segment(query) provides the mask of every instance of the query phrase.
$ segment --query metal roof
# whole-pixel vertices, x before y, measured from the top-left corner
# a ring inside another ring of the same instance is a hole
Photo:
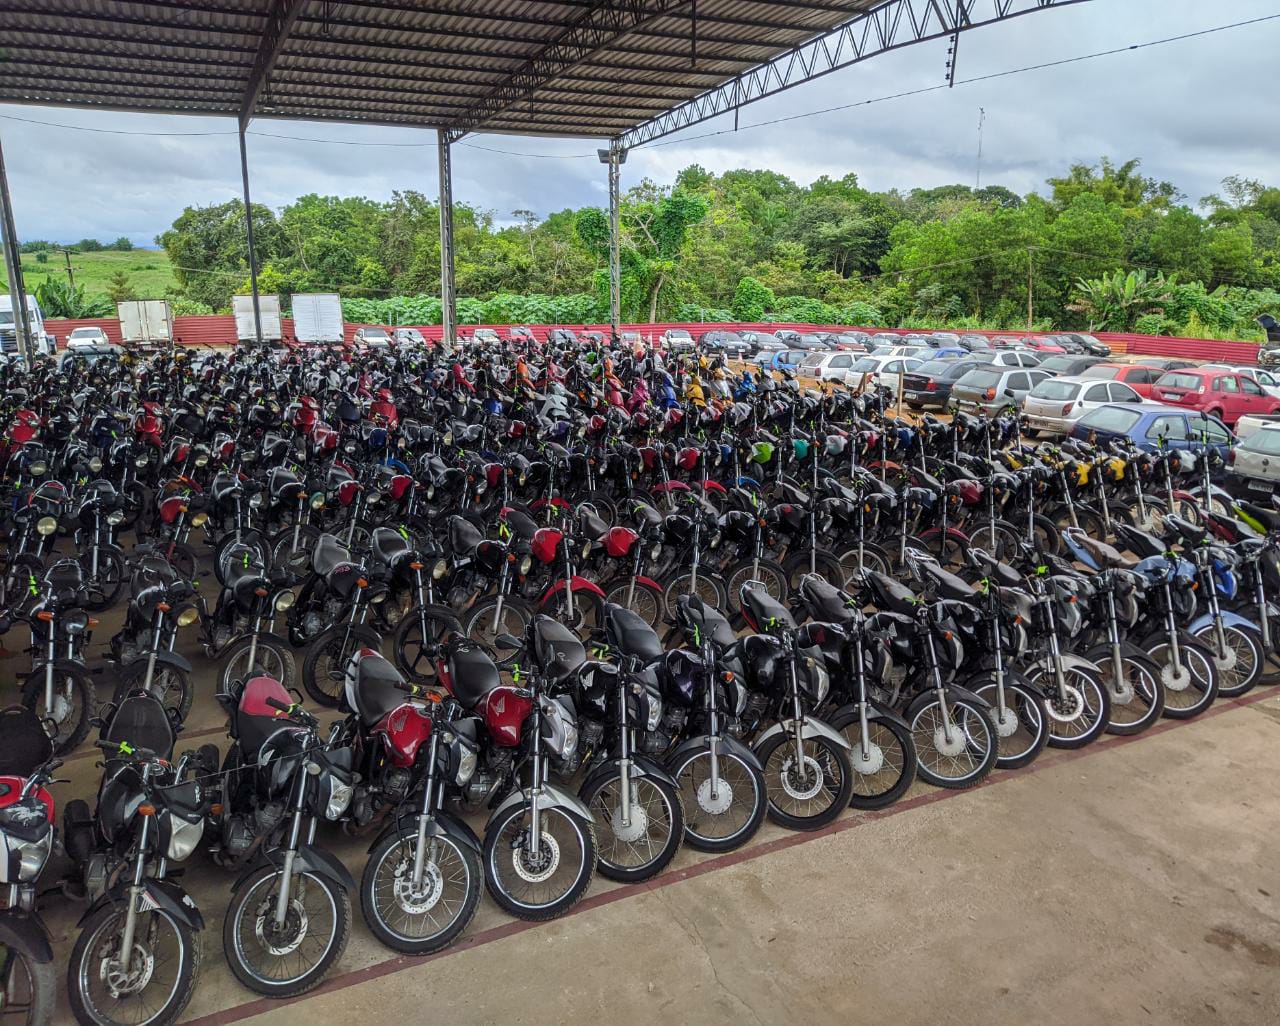
[[[823,34],[875,7],[884,0],[635,0],[629,2],[497,0],[218,0],[195,3],[167,0],[0,0],[0,102],[151,112],[287,118],[549,135],[615,136]]]

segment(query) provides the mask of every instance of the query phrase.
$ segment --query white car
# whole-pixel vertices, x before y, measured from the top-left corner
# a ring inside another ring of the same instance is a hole
[[[103,328],[88,326],[75,328],[67,338],[66,344],[68,349],[88,347],[107,346],[111,344],[107,334]]]
[[[386,329],[377,327],[366,327],[356,330],[354,337],[354,343],[358,346],[377,348],[389,348],[392,344],[390,335]]]
[[[1142,396],[1125,383],[1078,376],[1066,376],[1042,380],[1024,397],[1022,409],[1027,426],[1032,430],[1053,434],[1068,434],[1076,420],[1088,413],[1110,403],[1142,402]]]
[[[903,375],[922,365],[924,361],[913,357],[869,355],[858,358],[842,378],[847,388],[854,389],[875,384],[888,388],[896,393]]]
[[[1228,490],[1238,496],[1244,496],[1260,503],[1280,486],[1280,422],[1263,422],[1232,450],[1231,463],[1226,472],[1225,483]],[[1242,421],[1252,419],[1245,417]]]
[[[695,344],[691,335],[686,329],[668,329],[661,337],[662,347],[669,353],[688,353],[694,350]]]
[[[426,348],[427,344],[425,338],[418,329],[403,327],[394,330],[392,337],[397,344],[408,347]]]
[[[820,381],[844,381],[846,376],[862,357],[858,354],[845,351],[816,351],[810,353],[796,368],[797,373],[802,376],[814,378]]]

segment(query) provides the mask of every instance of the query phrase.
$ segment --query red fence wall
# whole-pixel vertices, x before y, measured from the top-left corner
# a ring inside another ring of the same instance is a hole
[[[1095,336],[1111,346],[1114,352],[1173,357],[1239,364],[1257,363],[1258,346],[1250,343],[1163,337],[1129,334],[1099,333]],[[195,347],[229,345],[235,343],[235,321],[231,315],[177,316],[174,324],[175,338],[181,344]],[[781,328],[801,330],[850,330],[849,326],[778,323],[747,324],[669,323],[624,325],[622,330],[639,332],[643,339],[656,338],[669,328],[686,329],[696,336],[705,331],[717,329],[772,331]],[[119,320],[113,318],[80,320],[47,320],[46,325],[62,344],[74,327],[101,326],[113,342],[121,341]],[[438,340],[443,332],[440,325],[415,326],[429,340]],[[1044,333],[1015,331],[999,332],[985,331],[976,334],[1019,337]],[[554,325],[530,325],[535,337],[542,340]],[[608,330],[608,325],[563,325],[576,330]],[[464,325],[460,328],[465,332],[484,326],[506,331],[507,325]],[[293,329],[292,320],[284,317],[282,324],[285,337],[290,339]],[[350,341],[361,324],[346,323],[345,337]],[[886,329],[868,328],[863,330],[908,334],[910,329]]]

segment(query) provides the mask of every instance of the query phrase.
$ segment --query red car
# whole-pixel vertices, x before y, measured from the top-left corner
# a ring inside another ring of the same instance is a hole
[[[1047,339],[1026,337],[1022,341],[1023,345],[1027,348],[1037,352],[1052,354],[1061,354],[1067,352],[1063,347]]]
[[[1238,373],[1217,369],[1185,368],[1163,374],[1154,384],[1151,397],[1158,401],[1195,409],[1217,417],[1229,427],[1234,426],[1241,416],[1256,414],[1271,414],[1280,412],[1280,401],[1267,393],[1252,379]]]
[[[1098,363],[1081,372],[1080,377],[1087,378],[1109,380],[1121,382],[1129,386],[1145,399],[1151,398],[1155,382],[1160,378],[1163,372],[1159,369],[1138,364]]]

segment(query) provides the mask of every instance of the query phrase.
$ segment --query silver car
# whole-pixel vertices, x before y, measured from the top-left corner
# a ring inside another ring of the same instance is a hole
[[[1021,406],[1027,425],[1031,430],[1053,434],[1068,434],[1075,421],[1086,414],[1108,403],[1141,402],[1142,398],[1134,389],[1123,383],[1076,376],[1052,378],[1039,382],[1027,395]]]
[[[1235,495],[1260,501],[1264,500],[1280,486],[1280,423],[1267,423],[1246,437],[1234,448],[1225,481],[1227,489]]]
[[[1050,373],[1032,368],[1007,368],[995,366],[984,366],[970,371],[957,380],[952,388],[951,399],[953,405],[963,412],[995,414],[1009,407],[1018,408],[1027,395],[1038,383],[1051,377]]]

